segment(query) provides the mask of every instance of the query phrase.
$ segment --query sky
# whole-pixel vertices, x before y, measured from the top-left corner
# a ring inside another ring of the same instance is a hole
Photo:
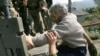
[[[53,4],[58,3],[64,3],[68,4],[68,0],[53,0]],[[84,0],[70,0],[73,2],[79,2]]]
[[[82,8],[82,9],[86,8],[95,7],[96,5],[94,1],[95,0],[71,0],[72,2],[72,7],[78,8]],[[53,4],[58,3],[63,3],[68,4],[68,0],[52,0],[53,2]]]

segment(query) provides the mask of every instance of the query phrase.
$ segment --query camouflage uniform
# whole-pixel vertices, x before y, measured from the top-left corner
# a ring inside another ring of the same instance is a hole
[[[41,6],[45,6],[46,4],[44,0],[28,0],[28,4],[29,12],[32,16],[34,22],[34,26],[35,32],[39,32],[42,33],[45,29],[44,23],[43,22],[43,18],[41,14],[42,14],[41,11]],[[41,3],[42,3],[42,4],[41,5]]]
[[[28,5],[27,6],[23,6],[22,3],[22,1],[26,1],[24,0],[19,0],[21,1],[17,0],[12,0],[14,5],[15,5],[15,7],[18,11],[21,17],[22,17],[24,28],[26,34],[28,34],[35,35],[33,34],[38,32],[41,33],[46,30],[49,29],[50,29],[51,25],[50,26],[51,22],[50,21],[52,20],[47,19],[49,18],[44,16],[47,16],[48,16],[46,12],[42,10],[42,7],[47,7],[47,5],[45,1],[46,0],[28,0]],[[17,3],[17,4],[14,3],[18,2]],[[46,14],[47,15],[45,15],[45,14]],[[49,25],[49,23],[50,23],[50,24]]]
[[[17,17],[16,13],[18,12],[15,10],[15,8],[14,8],[11,0],[2,0],[0,4],[0,18],[2,17],[3,19],[5,16],[9,16],[9,19],[10,17]],[[6,10],[3,7],[6,7]],[[5,11],[3,12],[3,10]],[[7,11],[6,11],[7,10]]]
[[[48,7],[47,9],[48,4],[46,2],[48,1],[42,0],[40,2],[40,10],[42,18],[45,28],[45,30],[50,30],[52,26],[52,22],[51,19],[48,14]]]
[[[14,7],[18,12],[20,17],[22,18],[24,29],[25,34],[27,35],[31,33],[32,27],[31,28],[32,21],[31,17],[29,15],[27,5],[28,4],[24,5],[24,2],[27,3],[27,0],[12,0],[12,2],[14,6]]]
[[[46,0],[47,4],[48,4],[47,7],[49,8],[51,5],[52,4],[52,0]]]
[[[11,17],[18,17],[19,15],[19,14],[13,6],[12,2],[10,0],[9,4],[9,8]]]

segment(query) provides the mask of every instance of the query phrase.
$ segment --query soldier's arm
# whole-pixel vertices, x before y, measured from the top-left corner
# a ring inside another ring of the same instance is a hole
[[[12,2],[10,2],[9,5],[9,9],[11,13],[11,16],[16,17],[20,16],[19,15],[19,14],[14,7]]]
[[[10,7],[9,9],[13,15],[13,16],[18,17],[19,15],[19,14],[15,9],[14,7]]]
[[[44,34],[38,34],[35,36],[27,35],[29,36],[25,35],[27,45],[29,49],[34,48],[32,47],[37,47],[47,44],[47,39],[45,34],[47,33],[42,33]]]

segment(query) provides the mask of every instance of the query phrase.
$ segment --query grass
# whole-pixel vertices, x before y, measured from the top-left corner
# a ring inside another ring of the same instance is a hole
[[[94,40],[100,39],[100,33],[95,33],[87,32],[87,33],[93,41]]]

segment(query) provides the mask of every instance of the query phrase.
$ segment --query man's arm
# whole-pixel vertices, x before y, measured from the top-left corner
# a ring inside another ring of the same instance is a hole
[[[85,31],[83,34],[88,43],[89,44],[93,44],[93,42],[87,34]]]
[[[87,34],[85,31],[84,34],[83,34],[88,43],[88,48],[90,56],[97,56],[98,52],[97,54],[97,50],[94,44],[93,43],[93,42]]]

